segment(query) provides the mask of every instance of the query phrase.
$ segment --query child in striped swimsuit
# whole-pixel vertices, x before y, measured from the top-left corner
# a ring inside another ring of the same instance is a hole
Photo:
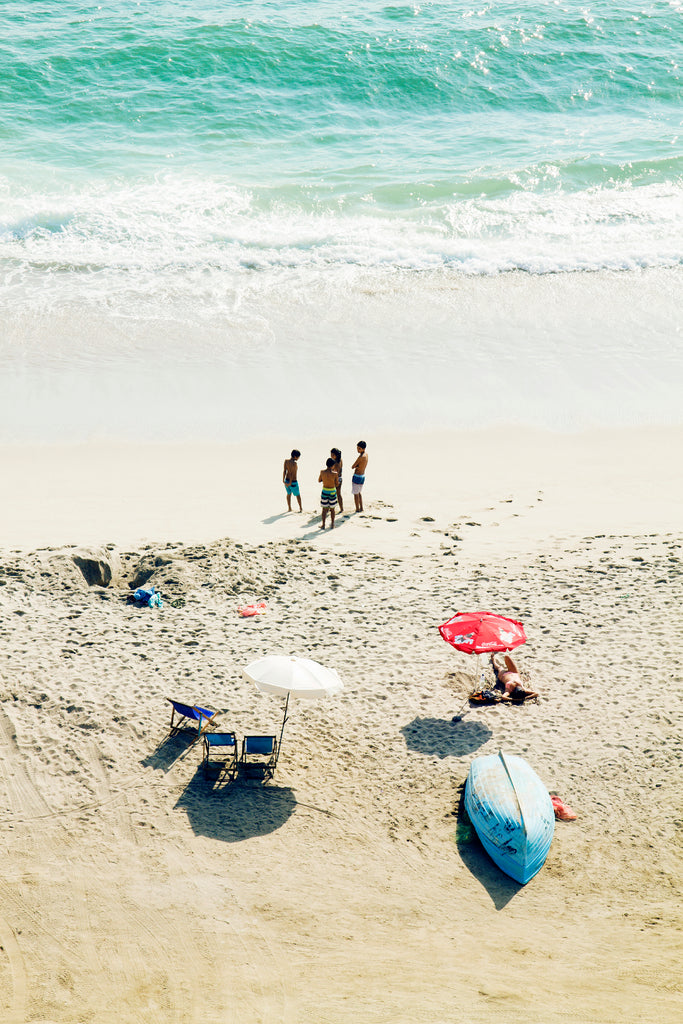
[[[325,529],[326,516],[329,509],[331,523],[329,528],[334,528],[334,523],[337,499],[337,492],[336,487],[338,475],[335,469],[335,464],[334,459],[328,458],[326,462],[326,468],[321,470],[319,476],[319,482],[323,484],[321,495],[322,519],[321,529]]]

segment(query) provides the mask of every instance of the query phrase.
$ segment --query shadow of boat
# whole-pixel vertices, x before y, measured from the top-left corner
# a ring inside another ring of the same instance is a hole
[[[524,886],[507,876],[491,859],[481,843],[474,827],[471,823],[465,809],[464,797],[465,783],[463,783],[458,793],[456,834],[455,839],[457,848],[464,865],[488,893],[496,910],[502,910]]]

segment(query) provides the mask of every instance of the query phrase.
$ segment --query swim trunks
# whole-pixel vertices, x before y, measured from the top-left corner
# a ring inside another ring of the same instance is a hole
[[[337,502],[337,495],[336,488],[323,488],[321,494],[321,506],[324,508],[334,508]]]
[[[352,494],[360,494],[362,490],[365,479],[365,475],[354,474],[352,478]]]
[[[294,481],[290,483],[288,480],[285,480],[286,491],[288,495],[293,495],[298,498],[300,495],[299,485],[298,481]]]

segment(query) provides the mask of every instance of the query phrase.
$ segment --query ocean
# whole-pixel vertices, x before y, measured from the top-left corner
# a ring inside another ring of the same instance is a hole
[[[4,0],[0,19],[0,440],[121,438],[238,440],[245,437],[336,431],[455,429],[517,424],[564,430],[680,422],[683,385],[683,2],[392,3],[321,0],[242,2],[115,0],[97,7],[82,0]]]

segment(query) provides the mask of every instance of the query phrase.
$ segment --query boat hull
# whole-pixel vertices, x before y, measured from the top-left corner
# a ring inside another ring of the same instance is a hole
[[[471,765],[465,788],[465,809],[486,851],[499,868],[519,883],[525,884],[538,873],[545,861],[554,834],[555,818],[550,796],[540,779],[523,758],[501,753],[476,758]]]

